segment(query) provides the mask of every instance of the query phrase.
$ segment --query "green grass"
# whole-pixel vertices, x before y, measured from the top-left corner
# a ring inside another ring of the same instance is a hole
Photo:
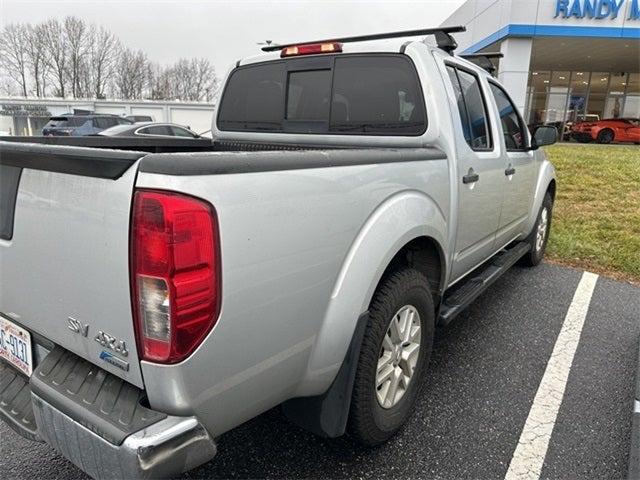
[[[611,146],[559,144],[545,149],[557,171],[557,190],[554,208],[552,231],[547,250],[550,259],[636,283],[640,283],[640,146]]]

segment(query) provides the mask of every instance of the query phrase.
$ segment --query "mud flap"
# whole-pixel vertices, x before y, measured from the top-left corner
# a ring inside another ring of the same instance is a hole
[[[359,317],[349,348],[335,379],[329,388],[324,394],[317,396],[296,398],[284,402],[281,407],[284,414],[291,422],[322,437],[336,438],[345,433],[349,413],[352,391],[363,337],[369,318],[368,310]]]

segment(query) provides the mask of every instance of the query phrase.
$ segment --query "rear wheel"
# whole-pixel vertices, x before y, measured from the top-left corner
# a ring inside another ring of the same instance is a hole
[[[541,207],[538,214],[534,227],[527,240],[530,245],[530,251],[522,258],[521,263],[527,266],[536,266],[540,264],[544,256],[548,240],[551,225],[552,215],[553,201],[550,194],[546,193]]]
[[[598,133],[597,140],[598,143],[603,144],[610,144],[614,139],[614,132],[610,129],[604,129]]]
[[[434,307],[428,282],[424,275],[413,269],[407,268],[392,274],[385,278],[374,294],[369,310],[370,316],[363,340],[357,368],[350,410],[348,429],[350,434],[361,443],[370,446],[382,443],[398,432],[410,415],[423,380],[423,374],[431,355],[435,323]]]

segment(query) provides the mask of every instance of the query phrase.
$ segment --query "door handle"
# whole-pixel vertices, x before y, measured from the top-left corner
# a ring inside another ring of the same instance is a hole
[[[513,175],[516,173],[516,169],[512,166],[511,165],[506,169],[505,170],[505,176],[508,176]]]
[[[479,179],[479,175],[472,170],[474,169],[469,169],[469,171],[462,179],[464,184],[469,184],[477,182]]]

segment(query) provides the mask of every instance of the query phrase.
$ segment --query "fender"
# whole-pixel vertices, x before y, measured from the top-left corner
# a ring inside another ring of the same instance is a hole
[[[295,396],[307,396],[321,394],[329,388],[342,364],[355,331],[358,318],[367,310],[374,292],[385,270],[398,251],[413,239],[424,236],[432,238],[443,248],[447,235],[447,223],[444,215],[435,201],[424,193],[412,190],[398,193],[388,198],[370,215],[353,242],[337,277],[323,322],[318,332],[305,375],[298,387]],[[443,251],[445,259],[447,252]]]
[[[533,228],[541,205],[550,183],[556,179],[556,173],[553,164],[547,159],[545,155],[538,173],[537,183],[525,231],[528,234]]]

